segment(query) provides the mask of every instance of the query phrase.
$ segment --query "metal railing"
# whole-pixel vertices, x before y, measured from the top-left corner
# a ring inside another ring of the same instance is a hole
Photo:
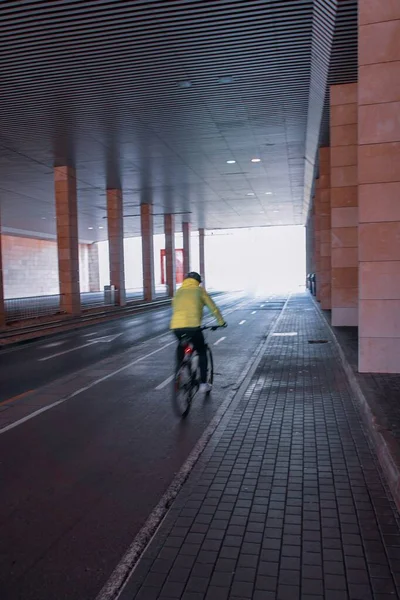
[[[80,294],[81,306],[81,310],[89,310],[93,308],[99,308],[107,306],[113,306],[111,295],[107,295],[104,291],[99,291],[97,292],[84,292]]]
[[[57,294],[58,295],[33,296],[22,298],[11,298],[4,301],[5,306],[6,322],[8,323],[23,320],[34,319],[46,316],[55,316],[62,313],[61,307],[61,296]]]
[[[126,298],[127,302],[131,302],[143,300],[144,296],[143,289],[142,287],[140,288],[130,288],[126,289]]]
[[[39,318],[47,316],[55,316],[65,314],[61,307],[61,294],[54,295],[32,296],[21,298],[11,298],[5,300],[6,323]],[[116,306],[115,294],[102,291],[97,292],[84,292],[80,294],[81,306],[82,310],[87,310],[105,307]],[[133,302],[143,300],[143,288],[126,289],[126,298],[128,302]],[[167,296],[167,285],[156,286],[155,295],[156,300]]]

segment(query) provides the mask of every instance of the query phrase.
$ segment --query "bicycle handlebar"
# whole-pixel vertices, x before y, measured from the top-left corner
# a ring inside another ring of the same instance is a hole
[[[227,327],[227,324],[223,324],[225,325],[207,326],[202,326],[201,329],[202,331],[206,330],[210,330],[215,331],[218,329]]]

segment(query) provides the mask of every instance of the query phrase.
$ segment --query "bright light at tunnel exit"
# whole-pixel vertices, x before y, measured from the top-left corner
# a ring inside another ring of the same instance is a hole
[[[297,291],[304,286],[306,266],[305,229],[302,225],[278,227],[223,230],[208,232],[206,246],[207,287],[224,290],[242,290],[255,295],[276,294]]]
[[[267,227],[208,231],[205,242],[206,262],[206,284],[208,289],[224,291],[244,291],[256,295],[287,293],[304,287],[306,263],[305,242],[305,228],[301,226]],[[141,239],[137,237],[124,239],[125,255],[125,272],[127,289],[139,289],[142,285],[142,268]],[[108,242],[99,242],[100,277],[101,287],[109,284]],[[165,246],[165,235],[154,235],[154,254],[155,286],[161,285],[160,252]],[[193,235],[191,241],[191,269],[199,270],[198,236]],[[175,241],[177,249],[182,247],[182,235],[177,232]]]

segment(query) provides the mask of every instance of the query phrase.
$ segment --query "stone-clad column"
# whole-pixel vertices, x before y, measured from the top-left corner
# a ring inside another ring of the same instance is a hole
[[[57,231],[59,275],[61,300],[60,305],[61,310],[71,315],[79,315],[81,311],[79,271],[79,251],[77,205],[76,176],[74,168],[66,166],[59,166],[54,169]]]
[[[189,222],[182,222],[183,240],[183,261],[184,277],[190,272],[190,266],[191,262],[190,257],[190,240],[191,226]]]
[[[4,289],[3,274],[2,251],[2,244],[1,221],[1,214],[0,216],[0,327],[4,327],[6,323],[5,307],[4,298]]]
[[[320,232],[321,212],[321,204],[320,181],[318,177],[315,183],[314,208],[314,259],[315,265],[316,287],[316,297],[318,301],[320,301],[321,269],[321,236]]]
[[[358,220],[357,171],[357,83],[353,84],[335,85],[330,88],[330,128],[331,150],[331,201],[332,235],[332,326],[358,326]]]
[[[206,283],[205,272],[206,271],[205,264],[205,231],[202,227],[200,230],[199,228],[199,256],[200,274],[202,278],[203,285],[204,289],[206,287]]]
[[[327,310],[331,308],[331,219],[330,196],[330,147],[320,148],[319,155],[319,166],[320,170],[319,185],[320,227],[320,286],[319,284],[321,308]]]
[[[88,263],[89,277],[89,292],[96,292],[100,291],[100,272],[99,257],[98,244],[94,243],[89,245],[88,250]]]
[[[151,203],[143,203],[141,206],[141,225],[142,247],[143,277],[144,300],[149,302],[153,300],[155,294],[154,271],[154,255],[153,232],[153,209]]]
[[[176,287],[176,263],[175,240],[175,216],[172,214],[164,214],[164,221],[165,244],[166,260],[166,273],[167,295],[172,298],[174,295]]]
[[[364,372],[400,373],[400,117],[400,2],[393,0],[359,0],[359,30],[358,125],[358,158],[359,248],[359,371]]]
[[[107,213],[108,229],[109,251],[110,279],[110,284],[115,286],[116,292],[116,303],[120,306],[126,306],[126,300],[124,258],[124,245],[123,222],[123,202],[122,191],[119,189],[107,189]]]

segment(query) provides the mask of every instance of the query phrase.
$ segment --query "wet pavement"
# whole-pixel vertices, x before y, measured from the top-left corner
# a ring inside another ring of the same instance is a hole
[[[188,420],[183,423],[174,416],[170,400],[170,386],[166,383],[172,372],[175,340],[166,331],[169,315],[167,310],[80,330],[58,340],[66,343],[57,347],[48,347],[55,340],[29,345],[20,350],[1,353],[2,383],[25,377],[28,383],[39,370],[44,384],[30,394],[2,406],[0,413],[0,475],[1,489],[0,518],[0,598],[7,600],[78,600],[95,598],[128,547],[223,404],[233,396],[255,350],[264,340],[280,312],[283,302],[261,308],[260,300],[231,298],[225,301],[224,309],[229,325],[228,329],[207,335],[215,357],[215,389],[209,399],[196,397]],[[104,347],[99,344],[75,349],[89,338],[79,337],[91,332],[103,337],[122,331],[129,332]],[[44,362],[38,360],[72,348],[76,350]],[[6,356],[9,364],[18,361],[13,370],[3,364]]]
[[[399,516],[375,455],[362,428],[360,415],[327,324],[319,317],[310,296],[304,295],[291,299],[266,346],[261,359],[244,392],[233,400],[188,479],[122,592],[119,600],[392,600],[400,597],[400,539]]]

